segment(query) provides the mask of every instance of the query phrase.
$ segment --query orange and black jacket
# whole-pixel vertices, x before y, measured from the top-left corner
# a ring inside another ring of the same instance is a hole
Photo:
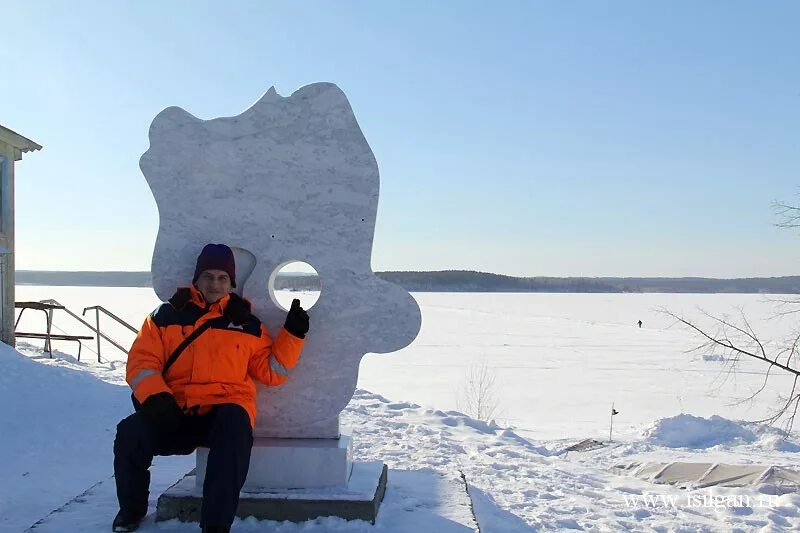
[[[294,336],[282,328],[274,342],[259,319],[252,315],[250,303],[233,293],[210,305],[206,304],[201,293],[194,286],[179,289],[169,301],[161,305],[147,317],[128,354],[126,378],[137,400],[142,404],[149,396],[162,392],[170,392],[185,411],[203,413],[215,404],[236,403],[248,411],[253,426],[256,413],[256,387],[254,379],[268,386],[281,385],[288,377],[288,371],[296,365],[305,340]],[[224,314],[232,320],[226,325],[212,326],[190,343],[164,375],[162,371],[166,361],[183,340],[205,321],[220,318]]]

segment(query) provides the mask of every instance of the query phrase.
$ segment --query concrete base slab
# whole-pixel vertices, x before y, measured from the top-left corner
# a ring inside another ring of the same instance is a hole
[[[237,514],[239,518],[254,517],[260,520],[268,520],[301,522],[327,516],[339,517],[348,520],[364,520],[374,523],[386,490],[388,470],[383,462],[353,462],[351,477],[345,488],[288,489],[265,492],[241,492]],[[199,521],[202,498],[202,488],[197,486],[195,475],[191,474],[186,476],[162,494],[157,501],[156,521],[178,518],[181,521]]]

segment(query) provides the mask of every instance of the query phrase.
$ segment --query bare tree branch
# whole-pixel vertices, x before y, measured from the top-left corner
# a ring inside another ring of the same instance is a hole
[[[777,202],[776,201],[773,205],[776,215],[780,218],[779,222],[775,224],[777,227],[784,228],[793,228],[800,227],[800,207]]]
[[[717,334],[710,333],[693,322],[666,309],[659,310],[702,338],[704,342],[693,350],[721,348],[726,355],[725,364],[727,369],[725,373],[726,379],[735,377],[737,366],[743,356],[765,363],[767,367],[763,382],[759,388],[749,396],[735,403],[751,402],[766,389],[774,367],[794,376],[793,384],[789,393],[785,400],[770,416],[756,422],[775,424],[781,419],[785,420],[784,427],[787,435],[792,429],[800,404],[800,395],[797,391],[798,379],[800,379],[800,370],[795,364],[800,344],[800,332],[796,334],[788,345],[778,349],[772,356],[769,352],[740,308],[740,318],[742,325],[738,325],[727,318],[716,317],[701,310],[701,313],[718,325],[719,329]],[[738,335],[732,339],[728,332],[733,332]]]
[[[720,340],[710,335],[687,320],[669,311],[664,311],[665,313],[691,329],[695,331],[712,343],[721,346],[738,354],[745,355],[777,367],[787,372],[800,376],[800,371],[791,367],[769,359],[763,349],[763,345],[759,341],[744,330],[732,325],[723,319],[715,318],[720,322],[742,332],[755,340],[760,348],[760,354],[737,347],[727,338]]]

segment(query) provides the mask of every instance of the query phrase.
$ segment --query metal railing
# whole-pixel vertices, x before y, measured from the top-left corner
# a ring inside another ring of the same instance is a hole
[[[100,338],[99,334],[100,330],[100,310],[109,317],[115,320],[122,325],[126,327],[135,334],[137,334],[138,330],[102,306],[96,305],[84,309],[82,314],[84,317],[88,310],[95,310],[96,324],[96,332],[98,332],[97,341],[97,345],[98,363],[100,359]],[[120,345],[104,336],[104,338],[113,344],[118,348],[128,354],[128,350],[120,346]]]
[[[103,311],[107,315],[126,327],[135,333],[139,332],[132,326],[101,306],[94,306],[85,308],[83,312],[84,316],[87,310],[94,309],[96,312],[96,327],[94,327],[80,316],[69,310],[57,301],[52,299],[40,301],[43,303],[60,306],[62,310],[96,333],[97,339],[97,349],[98,363],[101,363],[100,340],[101,337],[128,355],[128,350],[117,342],[100,331],[99,315],[99,311]]]

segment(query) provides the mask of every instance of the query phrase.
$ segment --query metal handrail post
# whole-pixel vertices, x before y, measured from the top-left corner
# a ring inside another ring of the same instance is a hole
[[[25,310],[25,308],[22,308],[18,316],[14,325],[14,329],[16,332],[16,329],[21,319],[21,317],[23,313]]]
[[[96,336],[97,342],[97,351],[98,363],[101,363],[101,358],[100,354],[101,346],[101,340],[99,335]],[[99,333],[100,329],[100,325],[99,310],[95,308],[96,314],[96,324],[97,330]]]
[[[47,323],[45,345],[45,349],[49,354],[50,358],[53,358],[52,352],[50,335],[51,335],[52,320],[53,312],[52,307],[46,311],[47,317]]]

